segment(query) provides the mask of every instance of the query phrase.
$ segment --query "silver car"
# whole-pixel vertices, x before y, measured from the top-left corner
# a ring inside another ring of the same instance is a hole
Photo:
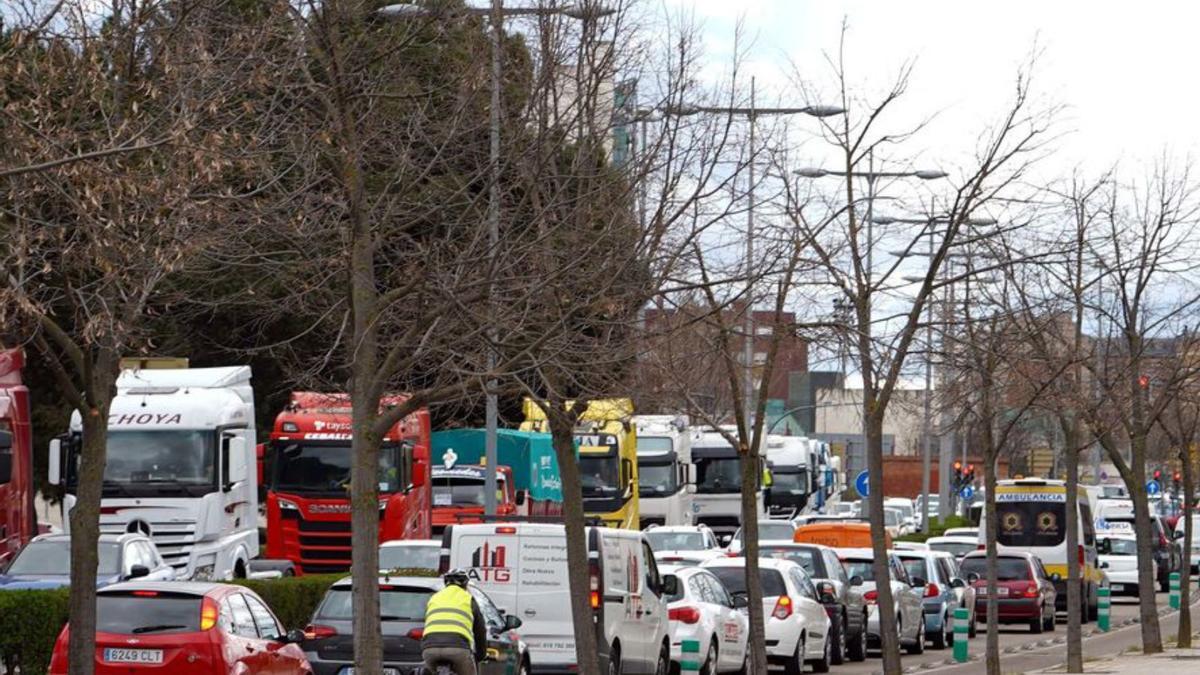
[[[921,593],[913,588],[904,566],[894,553],[889,552],[890,588],[901,646],[910,654],[920,654],[924,652],[925,640],[925,626]],[[838,553],[852,586],[860,586],[869,611],[867,630],[868,647],[877,648],[881,646],[880,618],[877,603],[877,586],[873,566],[874,555],[871,549],[839,549]]]

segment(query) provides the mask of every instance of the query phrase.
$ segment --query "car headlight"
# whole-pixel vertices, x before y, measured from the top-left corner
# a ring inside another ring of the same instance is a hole
[[[215,567],[214,563],[206,565],[197,566],[194,571],[192,579],[196,581],[209,581],[213,580]]]
[[[286,499],[281,498],[277,500],[280,510],[293,510],[298,511],[299,509],[298,505],[294,502]]]

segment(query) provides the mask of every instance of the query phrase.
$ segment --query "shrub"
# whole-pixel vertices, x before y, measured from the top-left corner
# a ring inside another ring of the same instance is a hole
[[[346,574],[329,574],[257,580],[253,579],[239,580],[232,582],[249,588],[258,594],[275,613],[286,630],[304,628],[329,587]]]
[[[68,590],[64,588],[51,590],[17,590],[0,592],[0,659],[10,674],[19,665],[23,674],[38,675],[45,673],[52,655],[55,642],[68,617]]]

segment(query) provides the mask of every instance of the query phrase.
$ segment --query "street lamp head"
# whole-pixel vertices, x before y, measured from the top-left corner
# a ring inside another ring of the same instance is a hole
[[[972,226],[988,226],[995,225],[999,222],[996,219],[988,217],[981,217],[977,218],[974,217],[966,219],[965,224]]]
[[[948,176],[947,172],[936,170],[920,170],[913,173],[913,175],[923,180],[932,180],[944,178]]]
[[[846,113],[845,109],[836,106],[814,105],[806,108],[805,111],[808,115],[816,117],[827,117],[840,115]]]
[[[409,18],[422,17],[431,15],[432,11],[424,6],[408,3],[392,4],[380,8],[375,12],[378,16],[389,19]]]
[[[701,111],[698,107],[692,104],[679,104],[675,105],[670,105],[663,108],[668,114],[679,116],[688,116],[697,114]]]
[[[805,178],[821,178],[829,174],[826,170],[818,168],[806,167],[794,171],[795,174]]]
[[[570,18],[581,20],[595,19],[612,15],[616,13],[616,9],[599,5],[588,4],[564,6],[558,13]]]
[[[873,216],[870,221],[875,224],[886,225],[897,223],[899,219],[889,216]]]

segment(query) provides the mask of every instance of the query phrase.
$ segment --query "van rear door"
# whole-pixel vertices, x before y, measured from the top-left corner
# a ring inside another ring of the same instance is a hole
[[[520,546],[515,552],[515,566],[521,570],[517,583],[516,606],[503,608],[519,617],[523,622],[519,633],[530,649],[532,662],[541,666],[576,664],[575,646],[570,602],[567,557],[564,528],[559,525],[520,525]]]
[[[458,525],[452,527],[449,568],[462,568],[467,570],[474,584],[488,595],[496,606],[510,613],[514,612],[517,602],[517,594],[520,568],[514,561],[519,545],[517,527],[487,524],[482,525]]]

